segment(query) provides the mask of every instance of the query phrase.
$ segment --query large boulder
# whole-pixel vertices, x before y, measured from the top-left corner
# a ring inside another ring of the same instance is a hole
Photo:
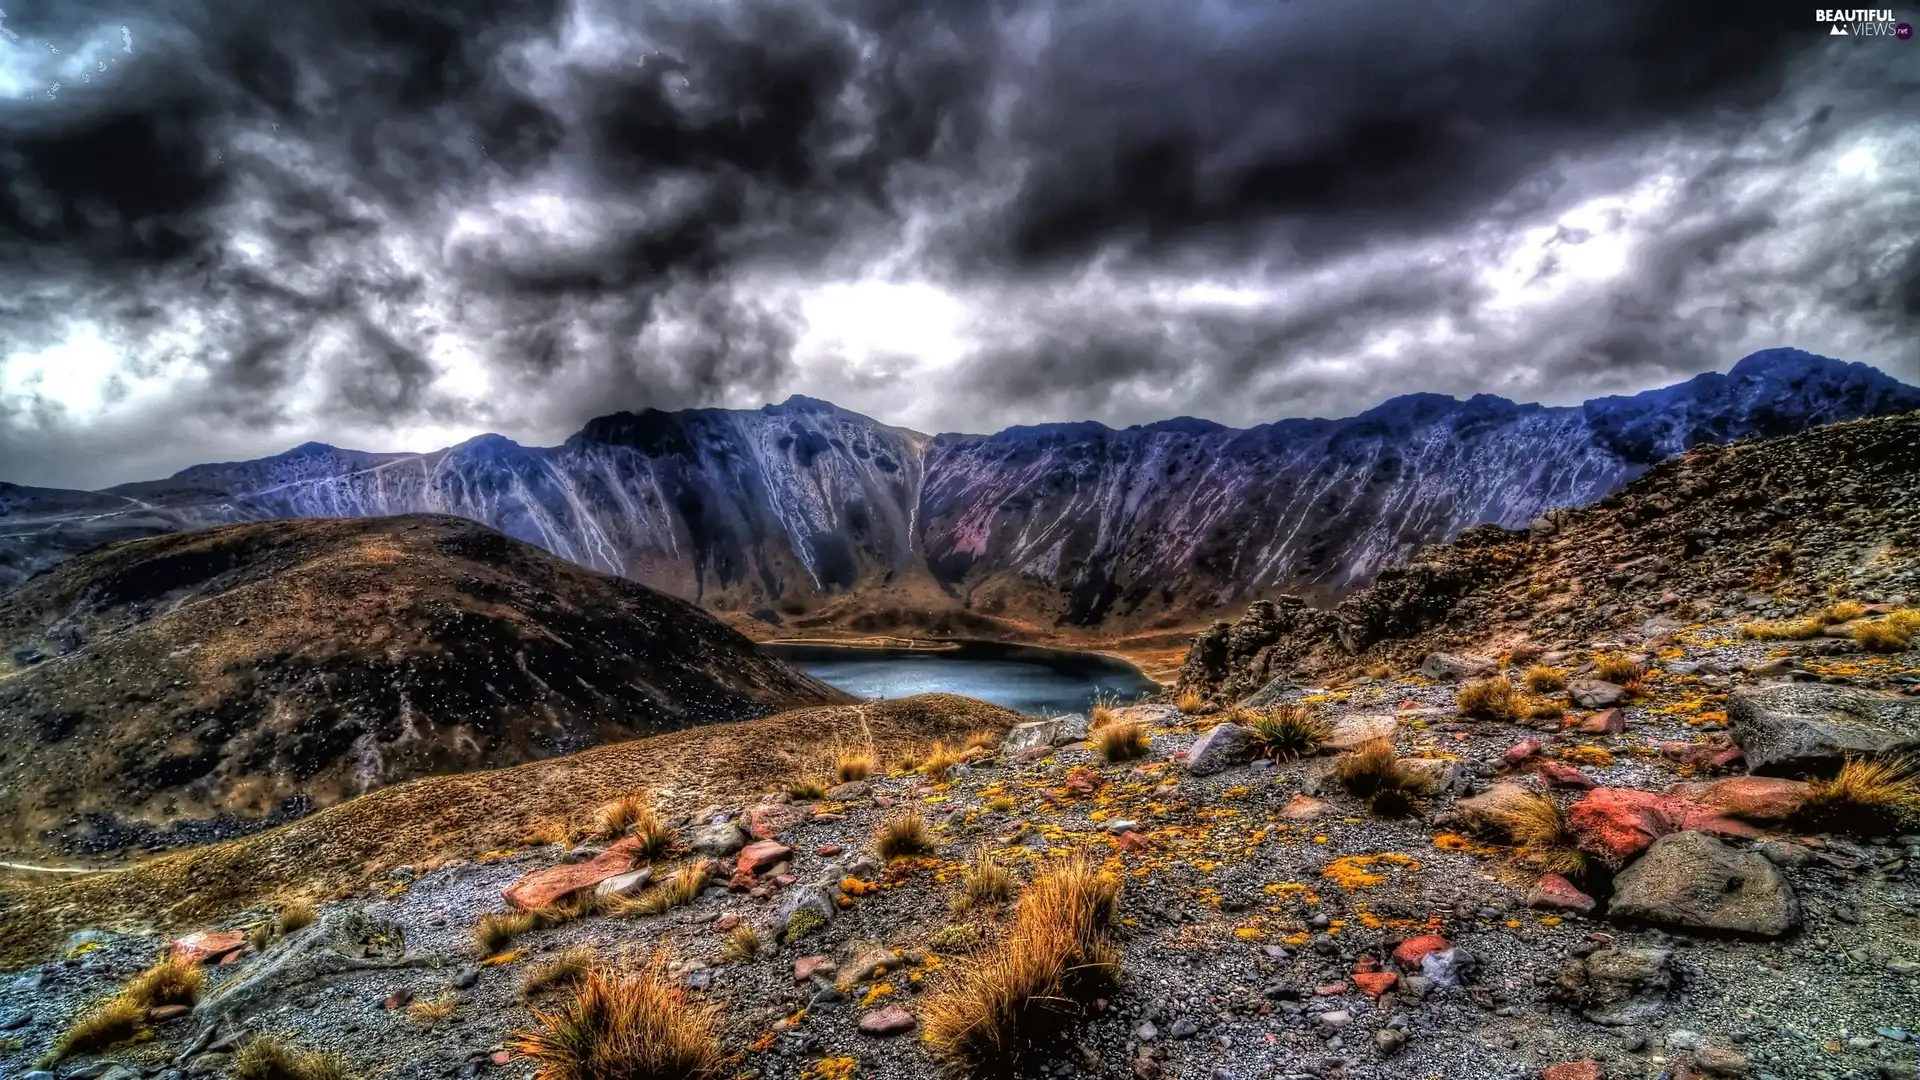
[[[1618,705],[1626,698],[1627,692],[1624,687],[1607,681],[1592,679],[1579,679],[1569,683],[1567,689],[1570,700],[1576,707],[1592,709],[1603,709]]]
[[[689,838],[689,848],[696,853],[716,858],[731,855],[741,849],[749,839],[747,833],[731,820],[719,820],[695,828]]]
[[[1645,855],[1618,875],[1610,912],[1614,918],[1688,929],[1707,930],[1774,938],[1787,934],[1799,925],[1801,910],[1791,886],[1770,861],[1757,852],[1737,850],[1702,832],[1686,831],[1667,835],[1654,842]]]
[[[1625,1026],[1648,1022],[1663,1012],[1676,984],[1670,952],[1661,949],[1620,947],[1598,950],[1585,957],[1572,957],[1559,972],[1556,989],[1559,996],[1572,1002],[1589,1021],[1610,1026]]]
[[[1431,653],[1424,658],[1420,670],[1422,676],[1431,679],[1445,681],[1458,681],[1481,677],[1493,672],[1497,665],[1490,659],[1466,655],[1441,653]]]
[[[1196,775],[1209,775],[1252,760],[1260,751],[1262,742],[1258,735],[1249,729],[1233,723],[1222,723],[1201,736],[1188,751],[1185,763],[1187,770]]]
[[[1831,773],[1849,756],[1899,755],[1920,751],[1920,699],[1895,697],[1857,689],[1830,685],[1781,682],[1739,687],[1731,694],[1727,712],[1734,739],[1746,754],[1749,770],[1756,774],[1784,776]]]
[[[591,860],[581,863],[557,865],[531,871],[503,890],[503,898],[513,907],[522,910],[535,910],[563,901],[612,877],[629,872],[642,845],[639,838],[629,837],[619,841]]]
[[[1811,793],[1811,785],[1796,780],[1759,776],[1736,776],[1714,781],[1679,784],[1670,789],[1670,793],[1723,815],[1754,822],[1783,822],[1789,820],[1804,807]]]
[[[1571,806],[1567,818],[1581,849],[1615,866],[1623,865],[1663,837],[1682,830],[1707,831],[1729,836],[1751,837],[1758,834],[1752,827],[1712,809],[1678,796],[1620,788],[1595,788]]]
[[[1000,753],[1009,758],[1027,751],[1063,745],[1085,739],[1089,730],[1088,717],[1075,713],[1019,724],[1012,728],[1003,741]]]
[[[1394,716],[1386,714],[1346,716],[1334,721],[1323,744],[1324,749],[1335,752],[1350,751],[1365,743],[1378,739],[1392,738],[1399,724]]]

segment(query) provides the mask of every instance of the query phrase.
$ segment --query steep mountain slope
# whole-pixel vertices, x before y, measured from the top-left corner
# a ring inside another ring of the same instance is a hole
[[[1180,676],[1180,686],[1230,700],[1250,693],[1275,678],[1321,679],[1375,664],[1412,665],[1428,652],[1467,649],[1494,656],[1521,642],[1613,637],[1632,639],[1706,618],[1772,618],[1804,614],[1842,597],[1907,604],[1920,597],[1920,413],[1828,425],[1783,438],[1723,447],[1708,444],[1661,464],[1592,507],[1558,512],[1524,530],[1478,527],[1390,569],[1333,608],[1315,608],[1294,597],[1255,603],[1236,624],[1219,622],[1195,639]]]
[[[1479,523],[1521,526],[1548,508],[1589,504],[1666,458],[1693,446],[1920,408],[1920,393],[1866,366],[1774,349],[1670,388],[1567,407],[1520,405],[1495,397],[1403,396],[1350,419],[1282,421],[1243,431],[1186,418],[1117,431],[1095,423],[1013,428],[994,435],[920,436],[805,397],[752,411],[619,414],[594,421],[560,447],[530,449],[494,435],[425,455],[366,455],[313,444],[261,461],[194,467],[166,481],[127,485],[99,495],[43,495],[0,513],[0,585],[80,551],[91,539],[230,520],[436,512],[467,516],[592,568],[626,575],[757,626],[1012,635],[1060,627],[1109,633],[1186,626],[1258,595],[1346,592],[1419,547]]]
[[[206,818],[258,819],[279,813],[283,800],[324,804],[411,777],[509,765],[602,743],[711,721],[743,719],[786,706],[844,700],[843,695],[757,652],[748,641],[694,606],[630,582],[592,573],[462,518],[405,516],[254,523],[117,544],[79,556],[0,598],[0,814],[6,847],[30,850],[55,830],[63,843],[103,849],[155,838],[150,830]]]

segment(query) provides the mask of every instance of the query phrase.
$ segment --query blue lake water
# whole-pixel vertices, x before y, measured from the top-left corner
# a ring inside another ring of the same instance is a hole
[[[1158,685],[1123,660],[1092,653],[983,642],[966,642],[946,651],[806,645],[762,644],[761,649],[854,696],[872,699],[905,697],[934,691],[969,696],[1034,716],[1086,711],[1098,697],[1129,702],[1160,689]]]

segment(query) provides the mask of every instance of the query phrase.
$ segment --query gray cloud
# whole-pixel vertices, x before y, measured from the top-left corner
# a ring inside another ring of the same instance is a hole
[[[1082,417],[1129,424],[1184,412],[1244,425],[1296,414],[1347,414],[1409,389],[1567,401],[1671,381],[1771,344],[1795,344],[1919,377],[1920,131],[1895,106],[1916,90],[1896,40],[1828,40],[1804,13],[1726,15],[1651,3],[1351,7],[1325,0],[1280,4],[1118,5],[684,0],[640,7],[597,0],[385,0],[354,6],[166,2],[11,13],[0,71],[0,478],[93,486],[319,439],[377,449],[439,445],[490,428],[527,441],[556,442],[594,414],[653,406],[748,405],[802,391],[930,431]]]

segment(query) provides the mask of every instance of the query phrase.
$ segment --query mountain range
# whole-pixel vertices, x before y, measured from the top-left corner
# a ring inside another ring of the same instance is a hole
[[[1771,349],[1670,387],[1561,407],[1517,403],[1495,396],[1402,395],[1348,419],[1287,419],[1242,430],[1185,417],[1118,430],[1093,422],[1012,427],[993,434],[920,434],[799,395],[756,410],[647,411],[597,417],[558,447],[531,447],[491,434],[431,453],[366,453],[311,442],[267,459],[195,466],[168,478],[89,492],[0,485],[0,590],[105,541],[261,519],[439,513],[470,518],[587,567],[635,579],[744,622],[795,629],[994,633],[1062,629],[1137,630],[1186,626],[1254,598],[1288,592],[1337,597],[1420,548],[1481,523],[1520,528],[1548,509],[1593,503],[1661,461],[1701,444],[1776,436],[1832,421],[1920,410],[1920,391],[1873,368],[1790,349]]]

